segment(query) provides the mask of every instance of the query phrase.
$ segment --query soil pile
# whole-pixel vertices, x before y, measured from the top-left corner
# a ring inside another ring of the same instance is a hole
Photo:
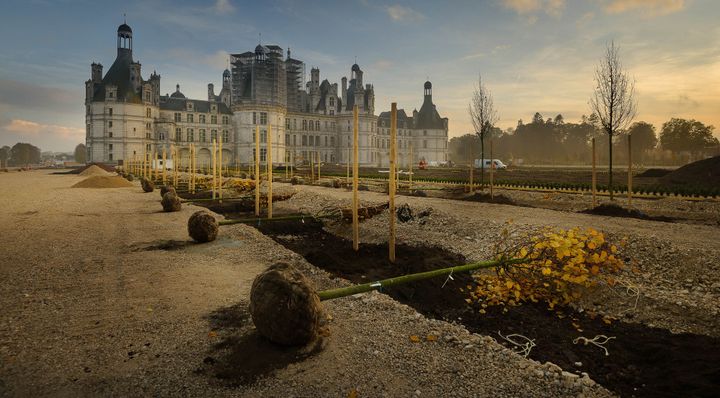
[[[84,176],[107,176],[111,175],[111,174],[96,165],[93,164],[85,169],[85,170],[79,173],[79,175]]]
[[[74,188],[112,188],[133,187],[134,185],[128,181],[119,176],[92,176],[79,182],[72,186]]]
[[[720,156],[694,162],[686,165],[666,175],[659,180],[662,184],[671,185],[702,186],[707,186],[711,187],[720,185]]]
[[[492,196],[487,193],[476,192],[475,194],[464,199],[464,200],[478,202],[491,203],[502,204],[515,205],[515,202],[510,198],[504,195],[496,195]]]
[[[80,174],[89,168],[93,166],[95,166],[109,173],[113,173],[115,172],[115,168],[111,166],[100,163],[91,163],[87,165],[70,171],[68,174]]]
[[[672,172],[671,170],[654,168],[650,168],[641,173],[636,175],[635,177],[650,178],[654,178],[663,177],[667,175]]]
[[[598,215],[618,217],[634,218],[648,220],[672,222],[674,219],[663,216],[651,216],[636,209],[630,209],[622,207],[616,204],[602,204],[593,208],[581,211],[581,213]]]

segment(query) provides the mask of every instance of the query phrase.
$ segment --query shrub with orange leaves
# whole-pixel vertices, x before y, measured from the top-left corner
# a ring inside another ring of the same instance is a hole
[[[474,274],[475,286],[467,286],[471,293],[467,303],[477,302],[481,308],[479,312],[483,313],[488,306],[502,305],[515,306],[527,301],[536,302],[546,302],[550,309],[568,304],[582,296],[582,292],[603,280],[612,286],[614,282],[612,275],[620,271],[624,266],[623,261],[617,256],[618,248],[606,240],[604,234],[593,229],[583,231],[576,228],[567,230],[548,230],[538,237],[532,238],[528,244],[507,248],[498,254],[499,259],[521,258],[527,261],[497,268],[495,273],[478,273]],[[508,233],[506,229],[503,233],[503,240],[507,241]]]

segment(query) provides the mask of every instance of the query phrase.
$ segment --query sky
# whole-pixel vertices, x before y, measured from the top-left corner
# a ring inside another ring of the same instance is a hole
[[[133,30],[133,55],[142,65],[143,79],[155,71],[161,75],[161,94],[174,92],[176,83],[189,98],[207,99],[207,83],[220,87],[222,71],[227,67],[228,54],[252,51],[259,42],[291,48],[292,56],[319,70],[322,78],[338,85],[356,59],[364,72],[364,81],[375,86],[377,114],[390,108],[391,101],[410,112],[422,105],[423,84],[427,78],[433,82],[433,99],[441,116],[449,118],[449,136],[459,136],[473,131],[466,109],[479,76],[491,92],[500,118],[497,125],[503,129],[516,126],[519,120],[530,121],[536,111],[546,118],[561,114],[571,123],[590,113],[588,102],[594,87],[593,72],[611,40],[619,47],[623,66],[634,80],[639,112],[635,120],[651,122],[658,130],[671,117],[693,118],[716,127],[715,136],[720,134],[720,0],[501,0],[391,1],[378,0],[306,1],[280,0],[251,1],[231,0],[184,1],[162,0],[6,0],[0,19],[0,34],[3,38],[0,54],[0,146],[29,141],[45,151],[70,151],[84,140],[84,83],[90,76],[90,63],[101,62],[107,72],[116,55],[116,31],[124,17]]]

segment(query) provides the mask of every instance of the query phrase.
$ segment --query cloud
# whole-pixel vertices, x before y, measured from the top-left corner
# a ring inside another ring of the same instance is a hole
[[[561,16],[565,6],[565,0],[501,0],[501,4],[506,8],[510,9],[521,15],[528,15],[528,22],[533,23],[537,20],[537,16],[532,15],[542,11],[549,15],[556,17]]]
[[[44,124],[22,119],[12,119],[7,125],[0,127],[5,131],[22,137],[26,137],[43,142],[49,138],[58,138],[64,140],[75,142],[82,142],[85,138],[85,130],[80,128],[56,125]]]
[[[665,15],[682,10],[685,6],[685,0],[612,0],[604,6],[604,11],[610,14],[614,14],[637,10],[638,10],[647,16],[652,16]]]
[[[576,27],[579,29],[584,27],[594,18],[595,14],[592,12],[588,12],[584,14],[576,21]]]
[[[78,90],[75,91],[53,87],[44,86],[11,80],[0,79],[0,103],[12,107],[22,109],[29,109],[56,112],[76,112],[82,105],[82,100],[84,93],[84,87],[78,84]]]
[[[425,16],[419,12],[407,7],[399,5],[393,5],[386,8],[387,13],[394,21],[401,22],[417,22],[425,19]]]
[[[214,6],[214,11],[220,14],[227,13],[232,13],[235,9],[235,7],[231,4],[229,0],[217,0]]]
[[[389,69],[395,65],[392,61],[385,59],[379,59],[370,65],[370,69],[378,71],[384,71]]]

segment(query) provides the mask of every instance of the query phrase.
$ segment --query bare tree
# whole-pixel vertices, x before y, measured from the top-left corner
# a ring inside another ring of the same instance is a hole
[[[479,136],[481,144],[481,186],[484,186],[484,138],[489,135],[498,119],[498,115],[494,107],[492,93],[484,86],[481,75],[478,77],[478,83],[473,93],[471,101],[468,107],[468,111],[476,134]],[[471,160],[474,164],[474,159]]]
[[[605,55],[595,70],[595,78],[596,85],[593,95],[590,100],[590,106],[593,113],[598,117],[601,127],[608,136],[609,160],[609,181],[608,186],[611,200],[613,199],[612,160],[613,138],[618,132],[627,127],[636,115],[637,105],[634,95],[634,83],[623,68],[619,55],[619,48],[612,43],[606,47]]]

